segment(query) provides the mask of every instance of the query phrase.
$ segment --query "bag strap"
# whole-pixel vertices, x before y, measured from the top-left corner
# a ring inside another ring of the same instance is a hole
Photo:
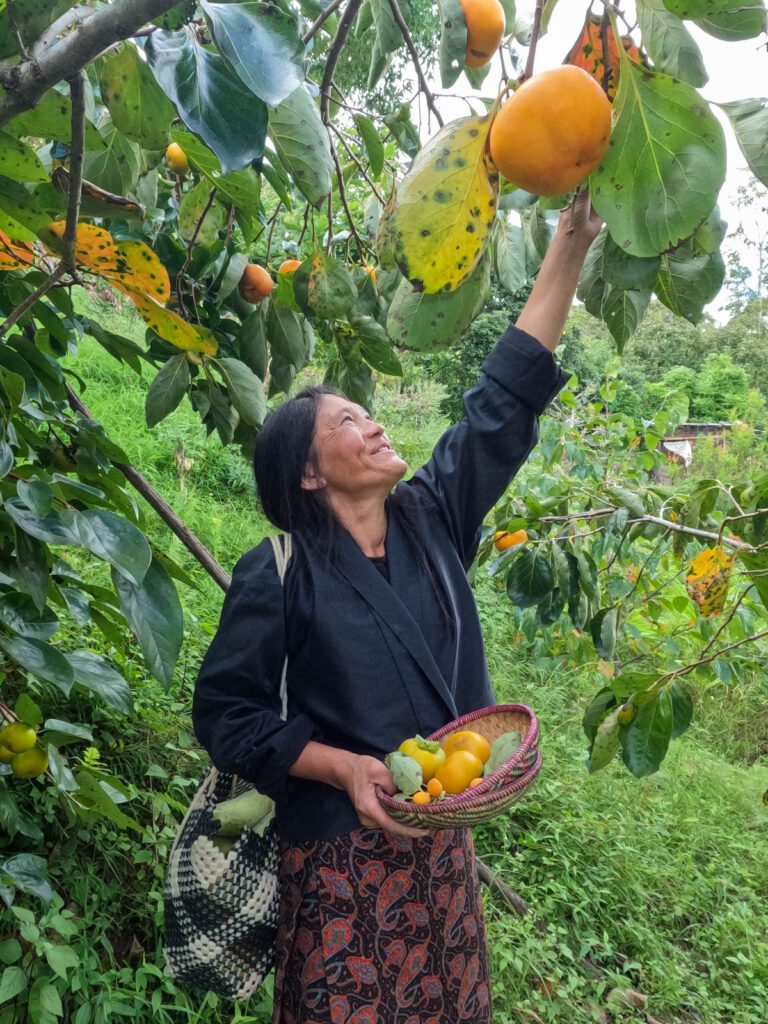
[[[273,548],[279,577],[284,587],[286,569],[292,555],[292,538],[291,534],[276,535],[269,538]],[[282,670],[280,687],[281,717],[284,722],[287,718],[287,678],[288,658],[286,653]]]

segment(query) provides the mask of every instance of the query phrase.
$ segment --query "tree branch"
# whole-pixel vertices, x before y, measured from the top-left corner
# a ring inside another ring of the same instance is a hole
[[[6,68],[2,78],[6,91],[0,98],[0,129],[20,113],[35,106],[46,91],[59,81],[73,77],[102,52],[118,42],[130,37],[145,24],[174,6],[175,0],[114,0],[114,2],[97,8],[75,8],[59,19],[44,33],[33,47],[30,57]],[[58,35],[74,25],[78,28],[59,39],[53,35],[54,29]]]
[[[361,5],[362,0],[349,0],[340,22],[329,51],[320,88],[321,95],[320,108],[321,117],[324,124],[328,125],[330,120],[328,108],[331,85],[334,71],[350,27]]]
[[[509,907],[520,917],[525,917],[531,913],[530,909],[523,899],[484,862],[480,858],[475,857],[479,880],[490,888],[496,888]]]
[[[306,46],[326,20],[340,7],[344,0],[333,0],[322,12],[316,20],[302,37],[302,41]]]
[[[417,52],[407,25],[404,19],[397,0],[389,0],[390,7],[394,18],[400,30],[414,65],[421,90],[424,94],[428,106],[434,115],[441,129],[444,124],[443,120],[436,106],[434,98],[429,88],[419,60]]]
[[[199,563],[226,593],[232,580],[230,576],[197,537],[183,522],[152,484],[135,467],[114,461],[115,466],[154,509],[160,517],[185,546]],[[91,414],[78,395],[67,381],[66,386],[69,403],[71,408],[87,418],[92,419]]]
[[[343,174],[338,157],[337,151],[329,132],[329,141],[332,155],[336,170],[340,200],[344,209],[351,233],[357,245],[359,254],[361,261],[364,260],[364,255],[365,251],[372,251],[371,248],[362,241],[358,233],[350,210],[347,201]],[[331,226],[329,223],[329,237],[331,233]]]
[[[341,142],[350,158],[357,166],[360,172],[380,202],[385,205],[385,200],[368,174],[360,161],[355,155],[343,134],[334,124],[329,124],[331,129]]]
[[[544,0],[536,0],[536,5],[534,16],[531,41],[527,57],[525,69],[519,79],[520,83],[530,78],[533,74],[536,52],[541,29],[541,24]]]

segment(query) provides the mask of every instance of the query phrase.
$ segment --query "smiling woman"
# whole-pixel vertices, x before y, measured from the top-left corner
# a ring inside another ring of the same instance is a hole
[[[235,568],[219,627],[198,676],[193,709],[194,729],[219,769],[237,774],[274,799],[281,846],[281,894],[274,1024],[350,1020],[392,1022],[406,1004],[412,1022],[492,1021],[483,918],[471,837],[467,829],[428,834],[393,821],[381,806],[380,795],[397,789],[383,757],[410,735],[428,735],[463,714],[495,703],[484,654],[479,618],[466,572],[476,555],[482,521],[534,446],[539,416],[566,378],[553,359],[583,260],[601,224],[584,201],[561,225],[516,327],[510,327],[487,359],[479,381],[465,396],[465,418],[442,435],[429,461],[405,482],[406,463],[395,453],[382,426],[350,399],[326,387],[306,389],[268,415],[255,445],[254,469],[259,499],[270,521],[293,536],[293,553],[282,588],[269,540],[244,555]],[[281,718],[280,678],[287,657],[287,718]]]

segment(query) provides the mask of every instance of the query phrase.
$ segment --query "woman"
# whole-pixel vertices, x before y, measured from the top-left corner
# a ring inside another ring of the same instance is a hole
[[[466,573],[476,553],[482,521],[536,442],[538,417],[567,379],[553,359],[588,248],[601,226],[586,197],[563,215],[519,323],[509,328],[486,360],[481,378],[465,397],[465,418],[443,434],[430,460],[405,483],[406,467],[383,430],[361,407],[329,389],[309,388],[268,416],[257,443],[254,467],[259,496],[269,521],[294,536],[294,552],[282,587],[268,540],[238,561],[218,628],[197,680],[193,710],[194,731],[219,769],[240,775],[274,798],[281,841],[281,903],[274,1023],[425,1024],[492,1020],[482,909],[470,832],[461,829],[431,834],[398,824],[383,811],[377,793],[396,791],[383,756],[413,734],[427,735],[454,718],[495,702],[485,663],[480,624]],[[280,718],[279,683],[287,652],[288,718]]]

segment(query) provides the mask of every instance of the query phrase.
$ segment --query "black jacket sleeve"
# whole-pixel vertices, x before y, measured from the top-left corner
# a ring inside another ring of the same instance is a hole
[[[567,381],[567,376],[555,361],[553,354],[530,335],[512,326],[507,330],[486,359],[480,379],[464,396],[465,415],[461,421],[447,430],[439,440],[429,461],[415,473],[406,485],[433,502],[447,519],[452,538],[464,565],[468,568],[476,553],[483,519],[504,493],[511,480],[530,453],[538,438],[538,417]]]
[[[286,649],[283,590],[276,568],[271,543],[265,541],[241,558],[234,570],[232,581],[224,602],[218,629],[204,659],[194,690],[192,716],[194,732],[219,770],[235,773],[258,787],[261,792],[277,797],[285,784],[287,772],[315,732],[312,721],[303,714],[281,720],[279,688]]]

